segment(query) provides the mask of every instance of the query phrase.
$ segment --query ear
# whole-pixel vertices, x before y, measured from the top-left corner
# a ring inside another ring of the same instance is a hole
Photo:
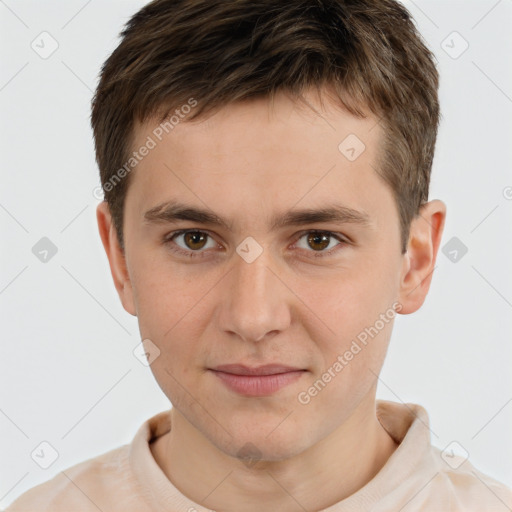
[[[421,206],[419,213],[413,220],[411,225],[407,250],[404,256],[403,268],[401,273],[400,294],[399,300],[402,306],[399,314],[409,314],[418,310],[422,305],[428,292],[432,278],[439,246],[441,241],[446,215],[446,206],[441,200],[433,200]]]
[[[96,210],[98,226],[101,239],[108,258],[113,281],[123,306],[126,311],[136,317],[136,311],[132,285],[127,268],[125,253],[121,248],[118,239],[117,234],[110,212],[107,201],[103,201],[98,205]]]

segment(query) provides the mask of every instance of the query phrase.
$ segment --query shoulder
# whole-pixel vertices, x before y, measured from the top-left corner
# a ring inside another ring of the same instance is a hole
[[[493,478],[474,467],[472,463],[463,457],[455,455],[448,456],[436,447],[432,447],[432,454],[437,460],[436,468],[438,471],[432,477],[431,481],[425,484],[430,488],[430,492],[426,493],[429,497],[435,501],[439,499],[446,509],[454,512],[471,511],[504,512],[512,510],[512,490],[503,483]]]
[[[129,463],[129,451],[130,445],[124,445],[105,453],[79,463],[62,471],[51,479],[30,489],[20,496],[4,512],[68,512],[72,510],[76,512],[85,512],[101,510],[117,510],[123,499],[128,499],[130,490],[132,495],[136,482],[132,481]],[[111,492],[115,488],[115,496]]]

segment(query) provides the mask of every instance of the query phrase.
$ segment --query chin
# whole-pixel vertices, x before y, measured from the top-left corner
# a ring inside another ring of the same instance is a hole
[[[257,462],[275,462],[289,459],[300,454],[309,447],[309,444],[302,435],[295,438],[292,434],[279,436],[274,439],[269,439],[274,435],[266,432],[259,435],[249,436],[245,435],[238,437],[234,440],[225,448],[219,447],[229,456],[239,459],[249,467],[256,465]]]

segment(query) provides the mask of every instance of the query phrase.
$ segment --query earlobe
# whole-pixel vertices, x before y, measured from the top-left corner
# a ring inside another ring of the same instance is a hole
[[[96,211],[99,233],[108,259],[112,277],[117,291],[123,306],[126,311],[136,317],[136,310],[132,285],[128,271],[125,254],[120,246],[115,228],[112,219],[107,202],[103,201],[97,207]]]
[[[412,221],[407,249],[404,259],[400,285],[400,302],[403,306],[400,314],[409,314],[418,310],[424,302],[430,286],[435,266],[436,259],[443,232],[446,215],[446,206],[441,200],[432,200],[422,206],[419,213]]]

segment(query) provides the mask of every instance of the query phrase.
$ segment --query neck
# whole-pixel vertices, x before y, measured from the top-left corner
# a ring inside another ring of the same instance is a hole
[[[348,419],[328,436],[295,457],[277,461],[259,461],[253,465],[247,465],[221,451],[192,426],[174,407],[171,412],[172,419],[170,432],[156,441],[152,447],[155,459],[171,482],[187,497],[207,508],[229,512],[254,512],[267,509],[288,512],[299,510],[319,510],[330,506],[346,498],[360,489],[374,477],[384,465],[397,446],[378,421],[375,412],[375,399],[373,395],[370,399],[363,400]]]

